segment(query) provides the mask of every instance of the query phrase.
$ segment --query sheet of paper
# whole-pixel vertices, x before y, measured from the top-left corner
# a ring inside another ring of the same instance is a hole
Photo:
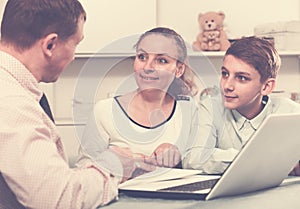
[[[182,178],[188,176],[202,173],[202,171],[200,170],[180,169],[170,168],[162,167],[158,167],[157,169],[151,172],[147,173],[144,174],[133,179],[127,181],[120,185],[122,185],[122,186],[134,184],[138,184],[141,182],[145,182],[149,183],[151,182],[167,180],[176,179]]]
[[[190,183],[201,180],[205,180],[217,178],[221,176],[215,175],[197,175],[203,172],[198,170],[178,169],[163,168],[159,168],[152,172],[143,175],[125,182],[118,187],[121,189],[142,190],[153,191],[168,187],[180,185]]]
[[[144,181],[136,181],[131,183],[133,184],[122,185],[118,188],[122,189],[142,191],[155,191],[166,188],[186,184],[192,183],[194,182],[207,180],[212,179],[216,179],[220,177],[221,176],[213,175],[191,175],[193,176],[189,176],[178,179],[167,180],[150,182]],[[195,191],[195,193],[206,193],[207,189],[205,190]]]

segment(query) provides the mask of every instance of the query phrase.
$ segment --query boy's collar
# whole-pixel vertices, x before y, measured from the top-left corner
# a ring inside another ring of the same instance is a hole
[[[241,129],[243,126],[245,122],[245,121],[249,121],[254,129],[257,129],[265,118],[269,113],[268,108],[270,105],[270,101],[268,96],[263,96],[262,101],[262,105],[263,103],[264,107],[260,113],[255,117],[253,119],[249,120],[243,116],[236,110],[232,110],[232,115],[236,123],[238,129]]]

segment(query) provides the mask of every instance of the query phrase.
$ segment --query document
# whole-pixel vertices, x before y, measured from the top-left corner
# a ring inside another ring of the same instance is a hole
[[[201,170],[180,169],[172,168],[167,168],[159,167],[154,171],[144,174],[133,179],[127,181],[119,185],[119,189],[123,189],[124,190],[128,189],[133,190],[139,190],[156,191],[168,187],[176,186],[184,184],[192,183],[201,180],[207,180],[221,177],[217,175],[203,175]]]

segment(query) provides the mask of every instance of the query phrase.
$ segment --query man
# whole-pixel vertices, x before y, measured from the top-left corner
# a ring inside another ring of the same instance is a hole
[[[38,87],[38,82],[55,82],[60,74],[73,59],[76,47],[83,38],[83,28],[86,18],[86,13],[78,0],[8,0],[5,9],[1,26],[0,59],[0,172],[0,208],[92,208],[106,204],[116,198],[120,181],[122,177],[130,176],[134,168],[130,153],[125,155],[122,149],[115,148],[105,151],[94,161],[86,162],[83,167],[73,169],[69,168],[59,134],[52,119],[51,114],[47,115],[42,106],[47,103],[42,92]],[[109,171],[108,164],[113,162],[121,177]]]
[[[203,100],[200,105],[200,119],[201,127],[199,140],[194,142],[189,145],[183,164],[185,168],[201,169],[208,173],[222,173],[232,161],[235,156],[268,115],[275,113],[279,114],[300,112],[300,105],[287,98],[277,98],[269,96],[275,88],[276,78],[281,62],[278,54],[273,44],[263,39],[255,37],[247,37],[239,40],[232,44],[226,52],[221,70],[220,89],[221,95],[211,97]],[[291,174],[300,175],[298,163]]]

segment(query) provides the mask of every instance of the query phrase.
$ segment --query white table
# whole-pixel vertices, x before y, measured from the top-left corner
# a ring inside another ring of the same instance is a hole
[[[284,181],[279,187],[274,188],[250,193],[236,196],[229,197],[219,198],[212,200],[207,201],[197,200],[166,200],[162,199],[140,198],[131,197],[120,194],[119,198],[120,199],[102,208],[109,209],[199,209],[267,209],[300,209],[300,177],[295,178],[289,178]]]

